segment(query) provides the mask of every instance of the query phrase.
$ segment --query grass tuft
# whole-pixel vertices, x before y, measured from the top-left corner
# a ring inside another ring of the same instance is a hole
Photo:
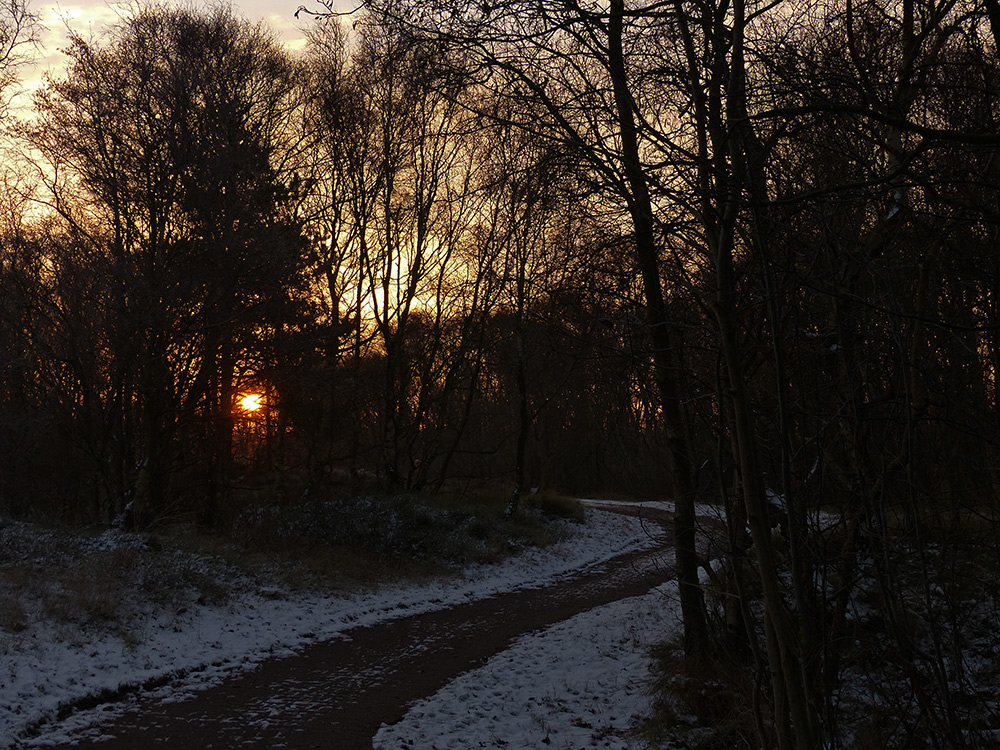
[[[652,651],[653,692],[656,697],[653,715],[641,726],[641,733],[652,747],[664,746],[671,747],[680,740],[688,750],[730,750],[734,748],[758,746],[758,741],[751,698],[755,689],[750,672],[741,665],[724,659],[705,658],[696,663],[685,659],[682,645],[675,640],[660,645]]]

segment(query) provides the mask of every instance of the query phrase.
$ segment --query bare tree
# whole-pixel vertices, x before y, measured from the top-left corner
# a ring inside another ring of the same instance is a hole
[[[103,260],[109,313],[104,348],[117,390],[96,394],[118,409],[116,439],[127,465],[128,489],[113,501],[120,506],[134,499],[133,510],[149,518],[166,512],[177,472],[190,461],[186,453],[207,424],[212,468],[205,482],[205,520],[215,517],[221,488],[226,487],[238,365],[269,327],[282,325],[273,318],[275,307],[287,306],[305,255],[301,232],[288,207],[290,195],[277,170],[289,115],[294,111],[295,67],[267,34],[220,9],[207,16],[180,10],[138,12],[112,29],[103,43],[72,38],[68,77],[50,81],[38,96],[39,120],[25,127],[25,136],[44,155],[52,208],[65,220],[84,256]]]
[[[554,3],[530,4],[507,2],[499,4],[455,3],[433,14],[409,5],[369,5],[373,19],[384,18],[408,30],[413,37],[429,38],[452,50],[460,63],[452,68],[452,75],[462,75],[494,96],[535,103],[522,111],[532,116],[514,123],[541,141],[576,151],[603,193],[634,226],[635,265],[642,279],[652,347],[653,371],[660,392],[677,509],[676,550],[688,648],[692,655],[708,649],[708,636],[695,547],[694,496],[691,459],[676,360],[678,349],[666,312],[659,266],[663,249],[657,239],[665,218],[654,209],[635,116],[635,96],[624,58],[628,23],[645,16],[613,5],[610,16],[598,9]]]
[[[10,89],[17,81],[21,71],[30,61],[32,52],[38,40],[38,19],[30,10],[27,0],[6,0],[0,9],[0,103],[0,116],[6,117],[10,102],[8,98]]]

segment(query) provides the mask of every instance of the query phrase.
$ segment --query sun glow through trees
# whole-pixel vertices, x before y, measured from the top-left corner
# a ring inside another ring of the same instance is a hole
[[[249,412],[257,411],[263,407],[263,395],[251,393],[243,395],[239,398],[239,404],[242,410]]]

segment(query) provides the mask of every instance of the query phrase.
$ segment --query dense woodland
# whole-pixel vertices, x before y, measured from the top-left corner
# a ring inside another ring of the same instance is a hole
[[[294,55],[228,9],[140,8],[99,37],[73,36],[64,71],[45,80],[29,117],[5,116],[12,144],[0,217],[0,513],[72,524],[107,524],[124,513],[140,529],[184,519],[221,532],[249,504],[297,504],[359,492],[435,492],[481,482],[499,486],[516,502],[530,488],[675,501],[677,563],[687,665],[721,664],[745,681],[744,721],[719,729],[718,747],[990,747],[1000,724],[982,686],[997,688],[996,670],[984,675],[969,643],[981,617],[995,618],[1000,437],[996,392],[1000,352],[1000,7],[995,0],[676,0],[672,2],[545,0],[372,0],[349,16],[318,4],[305,53]],[[30,16],[16,3],[5,6],[3,83],[11,84],[30,38]],[[707,550],[693,511],[699,501],[725,508],[726,542]],[[846,684],[864,683],[860,718]]]

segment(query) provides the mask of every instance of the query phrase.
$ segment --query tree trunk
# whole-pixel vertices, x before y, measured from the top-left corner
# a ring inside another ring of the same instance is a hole
[[[662,402],[664,425],[673,480],[673,494],[675,506],[675,550],[679,590],[683,621],[685,654],[696,659],[708,652],[709,635],[704,598],[698,575],[699,566],[696,543],[695,497],[691,456],[687,443],[685,425],[680,403],[680,389],[675,378],[674,347],[668,324],[660,275],[652,205],[648,184],[639,153],[638,136],[633,113],[633,101],[627,83],[623,44],[624,0],[612,0],[608,29],[608,62],[613,84],[617,118],[623,153],[622,163],[629,188],[629,207],[635,230],[635,250],[641,273],[653,351],[654,378]]]
[[[729,189],[723,207],[720,229],[714,240],[717,281],[717,298],[714,310],[718,324],[722,352],[729,378],[731,403],[744,500],[756,554],[764,601],[767,651],[771,670],[779,748],[814,749],[818,741],[813,704],[802,667],[800,641],[792,626],[791,618],[781,592],[760,462],[757,437],[742,364],[733,294],[735,287],[733,251],[742,190],[748,183],[748,161],[741,133],[747,122],[747,110],[743,48],[745,16],[744,0],[737,0],[733,7],[733,38],[726,103],[729,128],[726,140],[731,168]]]

